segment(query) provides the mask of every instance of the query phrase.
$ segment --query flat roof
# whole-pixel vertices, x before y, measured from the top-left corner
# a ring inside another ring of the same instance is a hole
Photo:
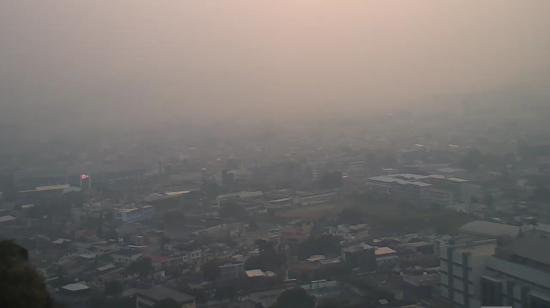
[[[537,236],[525,236],[517,239],[512,242],[508,245],[503,248],[512,252],[516,255],[527,259],[532,260],[545,265],[550,265],[550,239]]]
[[[369,178],[368,180],[373,181],[388,183],[394,183],[400,185],[412,185],[420,187],[427,187],[432,186],[432,184],[416,181],[406,180],[398,178],[393,175],[389,176],[378,176]]]
[[[0,219],[0,223],[8,222],[16,220],[16,218],[10,215],[5,215],[7,216],[1,216]]]
[[[438,272],[433,274],[415,275],[408,275],[403,277],[403,281],[416,286],[427,286],[436,284],[439,280],[439,276]]]
[[[496,242],[485,242],[481,243],[475,243],[475,244],[462,247],[457,247],[456,252],[467,252],[474,256],[488,256],[493,255],[497,246]]]
[[[139,210],[139,208],[128,208],[126,209],[119,209],[118,212],[121,213],[127,213]]]
[[[144,290],[140,290],[136,293],[141,296],[152,299],[158,302],[167,299],[171,299],[177,302],[181,303],[194,301],[194,297],[185,293],[162,286],[156,286],[149,289]]]
[[[250,278],[263,277],[265,277],[266,276],[264,272],[260,269],[253,269],[255,270],[251,270],[245,271],[246,276]]]
[[[101,272],[102,272],[116,268],[116,266],[114,264],[110,263],[108,264],[107,264],[103,266],[98,267],[97,270]]]
[[[86,290],[90,288],[85,284],[81,282],[77,282],[79,283],[74,283],[68,284],[62,287],[62,289],[73,292]]]
[[[325,255],[313,255],[311,256],[310,257],[306,259],[306,261],[311,262],[315,262],[327,259]]]
[[[472,221],[462,226],[459,230],[459,232],[497,238],[495,237],[506,236],[516,237],[519,233],[521,227],[510,225],[497,223],[486,221]]]
[[[391,174],[388,176],[393,177],[397,177],[404,178],[408,180],[418,180],[427,178],[429,176],[414,174],[404,173],[402,174]]]
[[[224,194],[218,196],[217,199],[220,200],[231,198],[242,198],[242,199],[258,197],[261,197],[265,194],[261,191],[242,191],[240,192],[239,192]]]
[[[363,243],[362,244],[358,244],[356,245],[350,246],[343,248],[343,251],[346,252],[354,252],[361,251],[374,248],[373,247],[367,244]]]
[[[388,247],[376,247],[375,250],[375,255],[377,256],[381,256],[383,255],[394,254],[398,252]]]
[[[175,192],[154,193],[153,193],[147,196],[144,200],[147,202],[153,202],[165,200],[175,198],[177,198],[185,195],[191,193],[191,191],[177,191]]]
[[[54,244],[62,244],[67,242],[71,242],[71,240],[62,238],[58,238],[60,239],[57,239],[51,242]]]
[[[469,182],[468,180],[460,178],[453,177],[446,179],[453,182],[463,183],[465,182]]]

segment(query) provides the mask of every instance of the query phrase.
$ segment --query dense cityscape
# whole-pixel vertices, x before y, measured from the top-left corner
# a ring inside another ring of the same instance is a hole
[[[50,152],[35,161],[43,169],[3,169],[0,234],[28,250],[28,260],[43,279],[55,305],[62,307],[231,307],[474,307],[487,306],[548,307],[550,279],[550,187],[550,146],[533,131],[531,136],[513,136],[516,127],[541,121],[548,110],[545,105],[533,105],[533,113],[523,111],[529,122],[482,119],[483,107],[463,105],[461,113],[387,114],[377,120],[324,123],[326,130],[292,131],[292,138],[268,129],[236,137],[191,144],[169,139],[169,143],[104,144],[101,151],[76,153]],[[4,162],[33,166],[22,157],[6,156]],[[471,126],[461,128],[456,120],[472,122]]]
[[[550,308],[550,0],[0,0],[0,308]]]

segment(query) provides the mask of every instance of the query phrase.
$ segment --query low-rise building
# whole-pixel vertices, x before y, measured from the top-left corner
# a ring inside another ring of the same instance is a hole
[[[111,255],[113,259],[113,261],[119,264],[124,264],[124,265],[132,263],[132,262],[136,261],[142,257],[142,253],[136,250],[132,249],[122,249],[116,252],[115,252]]]
[[[130,223],[144,221],[152,219],[154,215],[154,208],[151,206],[144,206],[144,207],[125,209],[119,209],[115,214],[115,218],[127,223]]]
[[[470,198],[477,193],[476,185],[471,184],[468,180],[454,177],[447,177],[442,175],[394,174],[380,176],[372,177],[367,180],[367,186],[370,191],[398,199],[407,200],[421,201],[428,204],[439,204],[444,206],[448,206],[452,205],[456,202],[469,202]]]
[[[481,303],[485,306],[510,306],[523,308],[534,307],[550,307],[550,239],[534,233],[529,233],[509,242],[502,243],[497,249],[495,256],[488,259],[486,271],[481,278]]]
[[[490,238],[495,239],[501,237],[509,237],[514,238],[518,236],[520,232],[520,227],[511,225],[504,224],[478,220],[470,222],[464,225],[459,229],[459,233],[470,236],[474,236],[484,238]]]
[[[438,285],[439,281],[439,274],[435,273],[429,274],[426,274],[419,275],[408,275],[403,277],[403,296],[404,300],[412,302],[418,302],[424,299],[430,298]]]
[[[136,294],[136,308],[153,308],[158,304],[164,301],[172,301],[176,303],[177,307],[186,308],[195,308],[196,306],[195,298],[193,296],[162,286],[156,286],[149,289],[143,290],[139,290]]]
[[[225,194],[223,195],[219,195],[216,200],[218,205],[218,206],[222,206],[225,202],[234,201],[242,201],[259,200],[264,198],[264,193],[261,191],[241,191],[241,192]]]
[[[374,251],[376,262],[377,267],[386,267],[396,265],[399,259],[397,251],[394,250],[388,247],[376,247]]]
[[[362,244],[355,245],[343,248],[341,254],[344,261],[346,265],[352,268],[359,268],[363,270],[375,270],[376,266],[375,248],[367,244],[362,243]]]
[[[222,265],[218,267],[219,269],[219,279],[223,281],[233,280],[238,279],[244,276],[244,263],[238,262],[240,263],[227,263]]]
[[[465,307],[469,308],[480,307],[480,280],[489,259],[494,253],[496,246],[496,240],[483,240],[479,241],[468,241],[457,243],[451,242],[448,246],[440,248],[440,295],[456,307]]]

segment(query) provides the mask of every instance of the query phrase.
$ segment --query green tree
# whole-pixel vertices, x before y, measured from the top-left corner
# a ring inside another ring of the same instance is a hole
[[[343,209],[339,215],[339,219],[342,223],[351,224],[355,224],[362,223],[364,220],[364,214],[360,209],[356,208],[345,208],[347,209]]]
[[[341,301],[336,299],[331,298],[329,299],[323,300],[318,306],[317,304],[317,308],[341,308],[346,306],[344,302]]]
[[[296,252],[299,257],[303,258],[307,258],[313,255],[325,254],[340,255],[340,246],[339,239],[331,235],[321,235],[323,236],[311,237],[303,242],[296,247]]]
[[[175,300],[171,299],[166,299],[162,300],[153,306],[153,308],[180,308],[180,306]]]
[[[122,285],[119,281],[113,280],[109,281],[107,281],[104,286],[104,291],[107,296],[116,296],[120,294],[123,290],[123,286]]]
[[[484,158],[482,153],[478,150],[474,149],[469,152],[460,160],[459,165],[463,168],[468,170],[473,171],[477,170],[482,165],[483,161]]]
[[[225,286],[217,288],[215,294],[215,298],[218,299],[233,299],[236,297],[237,293],[237,291],[235,287],[231,285],[229,286]]]
[[[142,258],[140,259],[135,261],[128,266],[127,271],[129,273],[136,274],[140,276],[141,277],[145,277],[149,275],[153,272],[153,268],[151,259],[149,258]]]
[[[135,299],[128,297],[114,297],[110,298],[99,296],[95,296],[90,299],[89,304],[91,308],[135,308],[136,302],[135,304]]]
[[[342,172],[338,171],[333,171],[335,172],[328,172],[323,174],[320,178],[318,182],[318,186],[322,189],[330,189],[340,187],[342,186],[342,182],[343,176]]]
[[[176,211],[170,211],[164,214],[163,219],[165,229],[166,228],[178,228],[182,226],[185,220],[185,216],[183,212],[175,210]]]
[[[216,281],[220,274],[219,266],[223,264],[223,261],[219,260],[212,260],[205,263],[201,266],[201,270],[205,279],[209,281]]]
[[[27,250],[11,241],[0,241],[0,307],[21,308],[33,307],[40,308],[49,308],[53,307],[53,302],[47,291],[46,287],[40,274],[33,269],[29,262]]]
[[[315,297],[308,294],[304,289],[300,288],[294,288],[296,289],[287,290],[281,293],[277,299],[276,304],[273,306],[276,308],[311,308],[315,307]]]
[[[251,257],[246,261],[245,266],[246,269],[259,269],[272,271],[276,271],[280,269],[282,265],[286,264],[286,259],[284,254],[277,252],[272,242],[264,240],[257,240],[255,243],[257,247],[260,252],[258,256]]]
[[[229,201],[221,205],[219,212],[220,217],[231,218],[244,218],[248,216],[248,215],[245,208],[241,205],[233,201]]]

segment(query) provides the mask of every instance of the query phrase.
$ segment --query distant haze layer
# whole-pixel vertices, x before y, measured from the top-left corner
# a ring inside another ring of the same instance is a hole
[[[17,127],[23,132],[49,133],[67,129],[145,125],[194,118],[208,119],[241,118],[315,117],[330,114],[357,114],[429,103],[436,97],[496,89],[503,87],[547,83],[550,69],[550,0],[417,0],[413,1],[379,0],[183,0],[2,0],[0,4],[0,115],[3,127]]]

